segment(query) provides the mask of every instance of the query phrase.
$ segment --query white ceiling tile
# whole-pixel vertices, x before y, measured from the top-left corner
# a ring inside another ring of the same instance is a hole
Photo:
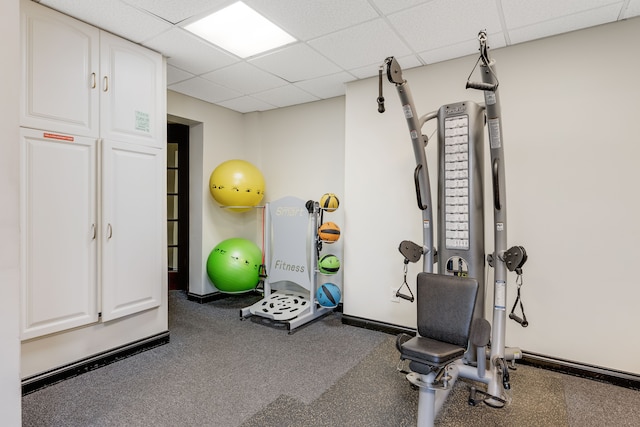
[[[376,18],[378,14],[371,6],[367,0],[277,0],[244,0],[247,4],[298,39],[304,41]]]
[[[343,72],[326,76],[310,80],[304,80],[294,85],[320,98],[325,99],[343,95],[345,94],[345,83],[351,81],[356,80],[356,77],[346,72]]]
[[[375,76],[377,76],[380,65],[384,63],[384,58],[377,64],[371,64],[367,66],[363,67],[359,67],[354,69],[351,69],[348,71],[359,79],[363,79]]]
[[[239,61],[237,58],[212,46],[204,41],[180,28],[175,28],[143,43],[144,45],[163,53],[168,59],[168,63],[181,69],[197,75],[224,67]]]
[[[636,16],[640,16],[640,0],[630,0],[626,10],[624,12],[622,18],[626,19],[631,18]]]
[[[313,40],[309,42],[312,47],[337,64],[345,69],[353,69],[371,64],[381,63],[387,56],[394,55],[400,56],[411,54],[410,50],[398,37],[394,31],[380,18],[360,25]]]
[[[197,77],[167,86],[171,90],[212,103],[217,103],[221,101],[227,100],[241,96],[242,94],[233,90],[216,84],[200,77]]]
[[[495,0],[476,0],[465,2],[452,2],[448,0],[435,0],[425,4],[390,15],[388,19],[400,35],[411,47],[416,52],[423,52],[476,39],[479,31],[485,29],[491,34],[502,30],[497,7]]]
[[[538,0],[534,1],[528,0],[510,0],[501,2],[507,28],[510,29],[517,28],[541,22],[595,9],[604,6],[610,6],[615,0],[610,1],[596,0]],[[618,1],[616,4],[619,12],[623,1]]]
[[[242,113],[246,113],[256,111],[264,111],[274,109],[278,107],[257,99],[250,96],[245,96],[236,98],[225,101],[219,102],[218,105],[222,106],[229,109],[237,111]]]
[[[182,81],[189,79],[194,77],[194,75],[175,67],[171,65],[167,65],[167,85],[169,85]]]
[[[572,31],[608,22],[615,21],[620,11],[620,5],[612,5],[603,8],[593,9],[588,11],[550,20],[521,28],[509,30],[509,38],[513,44],[532,40]]]
[[[371,0],[379,9],[382,13],[387,14],[393,13],[402,10],[415,6],[419,4],[425,3],[430,0]]]
[[[230,2],[227,0],[182,0],[178,1],[172,0],[122,0],[137,8],[145,10],[170,22],[175,24],[195,15],[200,15],[214,11],[221,8]]]
[[[286,85],[287,82],[273,75],[259,69],[245,62],[239,62],[228,67],[201,75],[204,78],[233,89],[244,94],[259,92]]]
[[[478,54],[479,50],[479,43],[477,39],[467,41],[460,43],[420,53],[420,56],[426,64],[431,64],[469,55],[474,54]],[[496,49],[506,46],[506,41],[502,32],[494,34],[488,34],[488,45],[490,49]]]
[[[170,24],[121,2],[110,2],[102,0],[41,0],[40,3],[110,32],[137,43],[146,40],[171,28]]]
[[[269,104],[279,107],[284,107],[292,105],[305,103],[319,100],[320,99],[292,85],[289,85],[259,93],[253,94],[252,96]]]
[[[339,67],[303,43],[298,43],[274,52],[249,60],[250,63],[268,72],[278,76],[290,82],[294,82],[302,80],[315,78],[321,76],[335,73],[340,71]]]
[[[170,89],[241,112],[260,111],[342,95],[349,80],[376,77],[380,66],[388,56],[395,55],[404,70],[424,65],[478,53],[477,32],[487,29],[491,49],[628,18],[640,16],[640,0],[319,0],[242,0],[248,5],[299,39],[298,43],[247,60],[243,60],[185,31],[182,26],[209,13],[232,4],[234,0],[35,0],[54,9],[162,53],[167,59],[167,84]]]

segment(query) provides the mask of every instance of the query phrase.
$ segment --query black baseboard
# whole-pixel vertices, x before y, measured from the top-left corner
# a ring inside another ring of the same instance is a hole
[[[597,381],[636,390],[640,390],[640,375],[594,366],[530,352],[523,350],[523,358],[517,362],[522,364]],[[342,323],[349,325],[382,332],[394,335],[405,333],[412,335],[416,335],[416,330],[414,329],[386,323],[342,314]]]
[[[561,373],[580,377],[636,390],[640,390],[640,375],[600,367],[571,361],[538,354],[523,350],[523,357],[519,363],[549,370]]]
[[[203,304],[209,303],[214,301],[218,301],[225,298],[233,296],[239,294],[232,294],[220,292],[217,292],[204,295],[199,295],[191,293],[187,293],[187,300]],[[339,303],[334,309],[335,312],[342,313],[343,311],[343,304]]]
[[[204,295],[199,295],[191,293],[187,293],[187,298],[189,301],[193,301],[198,303],[203,304],[218,300],[225,298],[229,295],[221,292],[217,292]]]
[[[388,334],[397,335],[401,333],[406,333],[412,335],[416,335],[416,330],[414,329],[392,324],[372,320],[344,314],[342,314],[342,323],[345,324],[371,330],[383,332]]]
[[[78,361],[49,371],[26,378],[22,380],[22,394],[23,396],[46,387],[62,381],[102,367],[150,349],[156,347],[169,343],[169,330],[116,348],[107,351]]]

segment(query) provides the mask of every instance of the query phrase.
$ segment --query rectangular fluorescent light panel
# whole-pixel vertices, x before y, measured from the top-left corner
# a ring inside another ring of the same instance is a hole
[[[262,16],[242,2],[237,2],[229,6],[184,27],[185,29],[214,44],[242,58],[246,58],[296,41],[293,37]]]

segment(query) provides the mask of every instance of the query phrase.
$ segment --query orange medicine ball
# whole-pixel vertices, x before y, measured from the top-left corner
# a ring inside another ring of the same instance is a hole
[[[340,229],[335,223],[331,222],[325,222],[320,226],[318,230],[318,234],[321,240],[328,243],[332,243],[336,241],[340,238]]]

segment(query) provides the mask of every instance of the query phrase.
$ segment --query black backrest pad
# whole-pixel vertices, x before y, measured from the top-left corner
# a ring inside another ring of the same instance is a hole
[[[467,348],[470,326],[472,321],[478,287],[477,280],[470,278],[427,273],[419,273],[417,279],[417,323],[419,335]]]

